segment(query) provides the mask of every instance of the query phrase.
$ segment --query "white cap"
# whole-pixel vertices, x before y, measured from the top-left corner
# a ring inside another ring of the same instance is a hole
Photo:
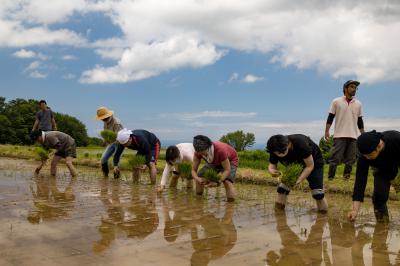
[[[127,143],[129,139],[131,134],[132,134],[132,131],[125,128],[121,130],[117,133],[117,139],[116,139],[119,143],[123,145]]]

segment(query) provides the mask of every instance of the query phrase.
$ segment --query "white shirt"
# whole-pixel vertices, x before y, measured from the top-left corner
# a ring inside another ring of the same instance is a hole
[[[346,97],[342,95],[342,97],[335,98],[332,102],[331,107],[329,112],[335,115],[335,122],[334,133],[333,138],[350,138],[357,139],[360,134],[357,123],[358,117],[362,117],[362,106],[360,101],[354,98],[349,102],[347,102]]]
[[[178,149],[180,154],[180,158],[179,158],[175,161],[174,166],[169,165],[171,164],[166,163],[162,176],[160,186],[165,186],[167,182],[168,177],[173,170],[175,170],[175,165],[180,163],[183,162],[188,162],[193,163],[193,159],[195,151],[195,150],[192,143],[182,143],[175,145]]]

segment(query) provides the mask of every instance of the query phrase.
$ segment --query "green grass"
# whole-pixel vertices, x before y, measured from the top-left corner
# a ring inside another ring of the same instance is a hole
[[[281,179],[281,182],[287,186],[291,188],[296,184],[297,179],[300,175],[303,170],[303,166],[301,164],[293,163],[286,166],[285,165],[285,170],[283,171],[283,175]]]
[[[191,172],[192,170],[192,164],[188,162],[183,162],[179,164],[178,165],[178,169],[179,175],[183,178],[190,179],[192,176]]]
[[[100,134],[103,139],[105,143],[111,143],[115,142],[117,137],[117,133],[114,132],[110,130],[104,130],[100,132]]]
[[[145,164],[145,157],[141,155],[130,155],[128,161],[129,166],[133,169],[141,167]]]
[[[36,159],[42,161],[46,161],[49,157],[49,151],[40,146],[36,147],[35,147],[34,151],[36,156]]]
[[[214,169],[210,168],[206,170],[203,177],[208,180],[208,181],[217,183],[220,182],[221,178],[221,177]]]

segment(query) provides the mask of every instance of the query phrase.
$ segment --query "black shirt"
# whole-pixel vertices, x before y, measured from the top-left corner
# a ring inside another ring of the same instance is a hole
[[[156,144],[160,142],[159,141],[158,139],[154,134],[150,132],[145,130],[140,129],[138,130],[133,130],[131,135],[132,139],[132,142],[127,148],[139,151],[137,153],[137,154],[144,155],[146,160],[146,163],[149,163],[151,160],[152,153],[150,152],[156,148]],[[124,149],[124,145],[119,145],[116,152],[114,156],[114,165],[118,165],[120,157]]]
[[[375,160],[369,160],[363,156],[360,156],[357,163],[356,179],[354,184],[353,195],[353,201],[360,201],[362,202],[364,198],[364,194],[367,183],[369,167],[371,166],[377,169],[380,173],[378,178],[383,178],[387,179],[392,180],[396,177],[400,163],[400,132],[392,130],[393,131],[386,131],[381,133],[382,135],[381,139],[382,139],[385,145],[383,149]]]
[[[292,149],[289,149],[288,154],[284,157],[277,157],[274,153],[270,153],[270,157],[269,161],[273,164],[277,164],[280,162],[285,165],[292,163],[299,163],[305,166],[304,159],[305,159],[312,155],[314,162],[314,168],[323,167],[324,161],[320,150],[317,144],[316,144],[307,136],[300,134],[295,134],[291,135],[288,135],[289,140],[292,145]]]

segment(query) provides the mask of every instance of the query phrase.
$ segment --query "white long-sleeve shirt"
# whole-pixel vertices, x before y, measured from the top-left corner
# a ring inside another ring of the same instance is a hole
[[[175,145],[178,149],[181,157],[176,160],[174,165],[172,167],[170,164],[166,163],[162,176],[160,186],[165,186],[167,182],[169,176],[171,172],[175,169],[175,165],[180,163],[183,162],[188,162],[192,163],[195,151],[192,143],[182,143]]]

